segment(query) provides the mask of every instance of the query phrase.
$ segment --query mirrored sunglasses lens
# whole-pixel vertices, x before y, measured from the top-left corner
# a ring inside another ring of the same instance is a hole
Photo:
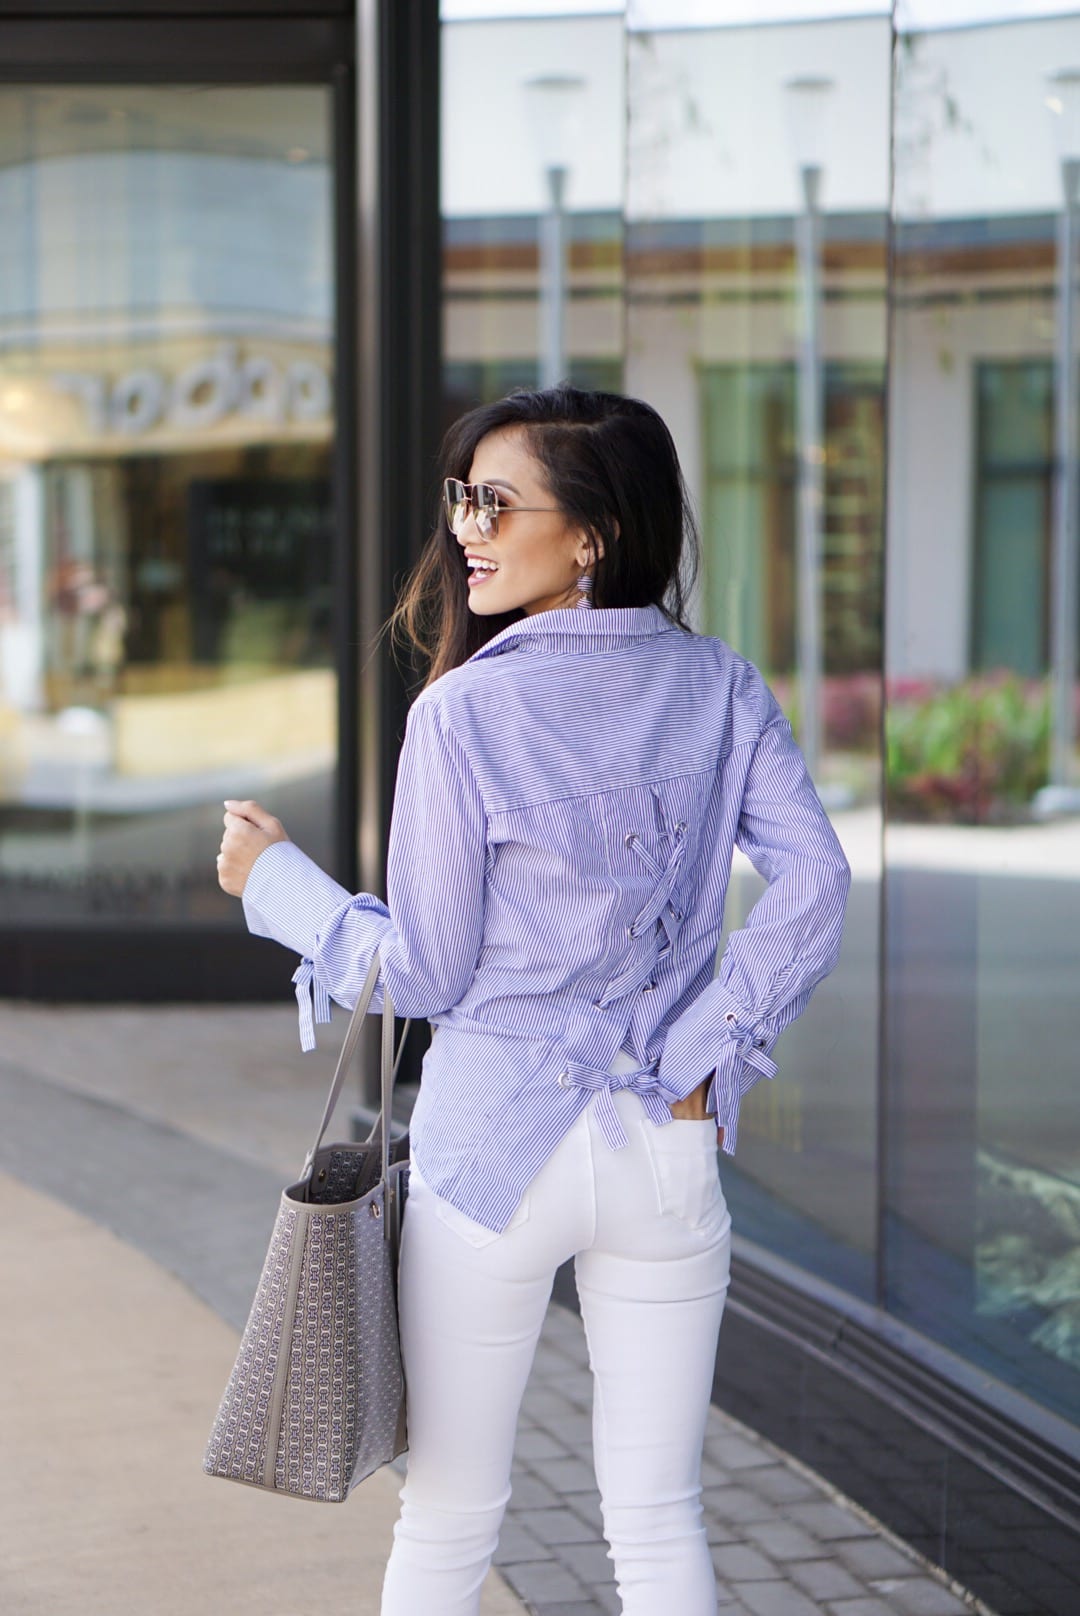
[[[489,485],[479,484],[474,487],[474,497],[477,525],[481,533],[486,536],[497,530],[498,497],[495,489]]]
[[[448,523],[452,531],[456,533],[460,532],[468,518],[469,508],[469,501],[465,485],[459,481],[451,479],[444,484],[444,499]]]

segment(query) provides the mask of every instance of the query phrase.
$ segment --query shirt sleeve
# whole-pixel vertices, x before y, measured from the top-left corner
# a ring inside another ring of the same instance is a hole
[[[804,1011],[815,987],[836,965],[852,871],[814,787],[787,719],[769,692],[769,718],[756,741],[746,777],[735,842],[769,884],[740,929],[730,934],[716,977],[670,1027],[666,1035],[658,1070],[659,1080],[679,1094],[687,1090],[686,1073],[695,1073],[697,1083],[712,1074],[706,1108],[725,1129],[723,1148],[727,1155],[735,1152],[739,1103],[760,1076],[773,1077],[778,1069],[770,1054],[782,1031]]]
[[[315,1047],[314,1022],[330,1020],[330,999],[351,1010],[378,947],[383,968],[368,1013],[382,1012],[382,982],[388,983],[396,1015],[427,1019],[456,1005],[473,978],[482,942],[487,821],[481,795],[464,751],[434,701],[420,699],[410,708],[398,766],[388,847],[386,904],[370,893],[351,895],[292,843],[274,843],[257,857],[243,889],[243,905],[249,931],[274,939],[303,956],[293,979],[300,1008],[301,1046]]]

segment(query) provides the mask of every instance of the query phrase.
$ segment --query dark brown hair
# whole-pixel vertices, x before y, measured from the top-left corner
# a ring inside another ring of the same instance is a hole
[[[597,608],[659,605],[672,622],[687,630],[686,605],[700,566],[700,546],[695,519],[671,434],[656,410],[639,399],[563,385],[543,390],[517,389],[501,400],[474,408],[453,424],[442,444],[440,475],[440,501],[432,533],[385,628],[427,667],[425,686],[464,661],[502,629],[525,615],[522,609],[490,616],[471,613],[467,600],[467,568],[461,546],[448,528],[441,502],[442,479],[452,477],[467,481],[477,446],[491,431],[519,428],[542,470],[552,500],[571,522],[602,543],[605,552],[595,565],[592,601]]]

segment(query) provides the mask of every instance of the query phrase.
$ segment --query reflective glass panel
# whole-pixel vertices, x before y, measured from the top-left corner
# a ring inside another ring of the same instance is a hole
[[[762,668],[795,724],[856,873],[844,960],[801,1023],[784,1035],[776,1083],[760,1083],[743,1108],[737,1161],[723,1158],[738,1230],[867,1295],[872,1291],[876,1224],[877,944],[881,866],[880,745],[890,26],[886,15],[800,24],[722,3],[665,4],[630,3],[621,14],[535,17],[509,5],[482,19],[459,5],[443,5],[444,405],[448,422],[470,404],[555,374],[640,395],[656,406],[672,429],[703,528],[703,571],[691,611],[700,630],[723,637]],[[741,858],[732,873],[727,931],[743,920],[763,883]],[[485,83],[485,118],[461,84]],[[817,718],[817,743],[808,734],[801,706]],[[812,209],[805,170],[816,165]]]
[[[882,622],[890,25],[887,16],[794,23],[771,19],[760,26],[721,3],[693,8],[693,26],[664,26],[664,7],[631,4],[628,11],[627,389],[654,402],[673,428],[702,520],[703,577],[696,604],[698,629],[722,637],[761,668],[791,719],[855,873],[842,960],[777,1048],[778,1076],[756,1084],[742,1106],[737,1156],[721,1162],[737,1231],[867,1297],[873,1294],[875,1263]],[[723,937],[743,922],[765,885],[746,859],[736,855]]]
[[[336,692],[331,629],[332,262],[328,92],[316,87],[32,86],[0,88],[0,843],[0,911],[5,924],[193,920],[239,924],[237,909],[212,878],[224,796],[270,801],[314,857],[329,861],[331,780],[336,763]]]
[[[1076,463],[1075,336],[1058,295],[1063,265],[1075,260],[1076,161],[1074,68],[1080,60],[1080,16],[929,31],[927,9],[898,37],[896,89],[895,292],[889,446],[887,955],[886,1300],[893,1312],[1053,1409],[1075,1418],[1080,1382],[1080,1139],[1075,1103],[1078,835],[1076,815]],[[1066,742],[1058,762],[1051,741],[1059,725]]]
[[[442,189],[444,261],[444,346],[443,394],[446,425],[472,405],[552,376],[569,376],[577,385],[621,389],[623,372],[622,240],[625,145],[625,47],[622,15],[532,17],[506,6],[502,16],[456,20],[445,6],[442,30]],[[476,98],[461,87],[483,83],[483,115],[478,117]]]

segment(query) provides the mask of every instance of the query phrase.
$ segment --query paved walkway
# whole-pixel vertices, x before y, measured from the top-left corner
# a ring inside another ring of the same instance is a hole
[[[317,1055],[300,1057],[290,1010],[180,1007],[86,1009],[0,1005],[0,1244],[7,1283],[21,1300],[5,1327],[6,1374],[0,1381],[0,1426],[6,1434],[0,1494],[0,1608],[12,1616],[188,1615],[194,1609],[288,1616],[322,1598],[345,1599],[355,1616],[375,1612],[404,1460],[368,1479],[339,1510],[272,1498],[204,1476],[200,1458],[263,1258],[284,1175],[295,1171],[309,1144],[345,1018],[338,1017]],[[956,1616],[985,1609],[814,1474],[715,1409],[705,1452],[706,1499],[724,1616]],[[589,1616],[619,1611],[599,1524],[589,1438],[590,1381],[580,1320],[552,1305],[522,1410],[511,1504],[485,1594],[484,1616]]]
[[[0,1174],[0,1266],[19,1305],[6,1311],[0,1404],[5,1463],[0,1468],[0,1607],[7,1616],[187,1616],[196,1611],[245,1616],[279,1616],[318,1609],[347,1609],[351,1616],[377,1616],[382,1573],[397,1512],[399,1479],[387,1468],[367,1480],[341,1508],[319,1507],[208,1478],[200,1468],[210,1422],[234,1360],[237,1333],[166,1270],[104,1229],[9,1175]],[[489,1578],[484,1616],[517,1616],[522,1607],[496,1572]]]

